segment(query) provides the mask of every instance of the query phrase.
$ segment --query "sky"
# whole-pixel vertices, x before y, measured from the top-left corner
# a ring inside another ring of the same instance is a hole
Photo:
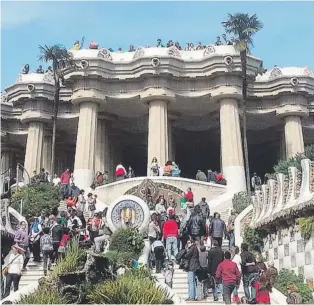
[[[103,47],[117,49],[121,46],[125,51],[131,43],[136,46],[155,45],[157,39],[161,38],[165,44],[168,40],[179,41],[183,47],[187,41],[197,44],[199,40],[204,44],[216,43],[216,36],[223,34],[222,21],[226,20],[228,13],[256,13],[264,24],[264,28],[255,36],[252,54],[264,60],[264,67],[269,68],[275,65],[280,66],[307,66],[314,71],[314,20],[313,16],[314,8],[314,2],[216,2],[104,2],[58,2],[1,1],[1,59],[2,63],[1,76],[1,91],[6,87],[14,83],[19,73],[25,64],[30,64],[31,71],[38,67],[38,45],[48,45],[61,44],[70,48],[75,40],[79,40],[85,35],[85,47],[92,40],[96,41]]]

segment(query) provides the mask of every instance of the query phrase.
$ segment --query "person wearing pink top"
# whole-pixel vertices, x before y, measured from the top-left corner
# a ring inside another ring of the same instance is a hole
[[[61,192],[63,196],[63,199],[67,198],[69,194],[69,186],[71,177],[71,173],[69,169],[66,169],[61,175],[60,179],[61,187]]]

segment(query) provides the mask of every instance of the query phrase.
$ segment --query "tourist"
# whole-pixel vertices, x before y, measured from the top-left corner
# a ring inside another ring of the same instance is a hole
[[[41,251],[43,255],[43,263],[44,275],[47,275],[47,269],[50,270],[51,265],[53,258],[54,249],[53,248],[53,241],[52,237],[50,233],[50,229],[47,227],[43,228],[43,230],[44,235],[40,238],[40,245]],[[49,258],[49,262],[48,264],[48,260]]]
[[[127,176],[129,178],[134,178],[135,176],[134,170],[133,170],[131,166],[129,166]]]
[[[207,198],[203,197],[202,198],[199,204],[198,204],[202,212],[203,217],[205,222],[206,222],[206,219],[208,219],[210,214],[210,211],[208,203],[207,204],[206,199]]]
[[[167,213],[166,206],[166,202],[163,196],[160,196],[157,201],[157,203],[155,207],[155,210],[157,214],[161,214],[163,212]]]
[[[169,40],[166,46],[168,47],[166,48],[172,47],[174,45],[172,40]]]
[[[182,193],[182,195],[186,200],[188,202],[193,202],[194,200],[194,195],[191,189],[191,187],[188,187],[187,189],[187,193]]]
[[[22,74],[28,74],[30,69],[30,68],[29,64],[26,64],[22,70]]]
[[[53,253],[52,258],[53,262],[57,262],[58,260],[58,253],[59,245],[63,236],[64,228],[61,223],[61,219],[57,219],[56,223],[55,224],[51,229],[51,233],[53,245]]]
[[[233,249],[232,256],[232,261],[237,264],[238,269],[241,275],[242,272],[241,263],[241,257],[239,253],[240,252],[239,247],[235,246]],[[238,305],[240,302],[240,300],[238,294],[238,287],[236,286],[233,292],[233,302],[237,303]]]
[[[220,248],[222,245],[222,240],[224,235],[226,235],[226,227],[225,222],[220,219],[220,214],[218,213],[214,213],[214,217],[211,221],[210,230],[209,234],[212,238],[212,240],[217,240],[219,244]]]
[[[59,245],[58,252],[58,256],[63,258],[67,250],[68,243],[70,239],[70,229],[68,228],[64,228],[63,234]]]
[[[178,232],[179,228],[174,216],[174,214],[170,214],[169,216],[169,220],[165,221],[163,225],[163,237],[165,241],[166,239],[166,245],[167,255],[169,262],[172,258],[172,253],[175,257],[177,255],[178,251],[178,242],[177,244]]]
[[[198,302],[199,301],[205,299],[207,294],[207,281],[208,277],[207,272],[208,265],[206,249],[204,245],[200,245],[198,244],[200,243],[196,242],[199,252],[199,256],[200,268],[196,271],[197,289],[197,293],[196,293]]]
[[[210,277],[210,282],[212,287],[214,300],[215,302],[218,301],[218,288],[221,288],[221,284],[216,282],[216,273],[218,265],[222,262],[224,258],[224,254],[217,240],[213,240],[212,244],[213,246],[208,252],[208,273]]]
[[[254,172],[253,177],[251,179],[251,184],[254,191],[261,190],[261,184],[262,186],[261,178],[257,175],[258,174]]]
[[[107,209],[104,210],[104,211],[100,229],[99,232],[99,236],[98,236],[94,238],[95,246],[95,251],[99,253],[101,250],[104,243],[107,247],[109,245],[109,241],[111,237],[112,233],[110,229],[106,219]]]
[[[27,270],[26,269],[27,264],[30,258],[29,240],[27,228],[27,224],[25,221],[21,221],[23,222],[20,222],[20,227],[15,233],[14,238],[14,242],[20,247],[25,250],[24,251],[25,258],[24,260],[22,272],[23,271]]]
[[[156,273],[160,273],[162,268],[162,265],[164,261],[165,255],[165,248],[163,243],[159,238],[152,243],[152,251],[154,254],[155,259]]]
[[[126,169],[124,167],[121,162],[117,165],[115,173],[116,179],[116,181],[124,180],[127,175]]]
[[[151,216],[151,220],[148,227],[148,237],[150,241],[151,245],[155,241],[160,237],[161,232],[160,228],[158,224],[157,215],[158,214],[154,213]]]
[[[218,46],[222,45],[222,44],[220,36],[217,36],[217,39],[215,45]]]
[[[80,219],[80,218],[77,217],[76,212],[75,210],[72,210],[69,218],[67,222],[67,227],[70,228],[71,231],[75,225],[76,226],[79,228],[82,226],[82,223]]]
[[[134,45],[130,44],[129,49],[128,53],[129,52],[135,52],[135,48]]]
[[[227,231],[227,237],[229,241],[229,250],[231,250],[235,245],[235,236],[234,232],[235,220],[237,215],[235,210],[233,208],[231,211],[231,214],[228,219],[228,224],[226,229]]]
[[[69,188],[70,182],[71,174],[69,169],[66,169],[61,175],[60,180],[61,188],[61,192],[63,196],[63,200],[64,199],[68,196],[69,192]]]
[[[173,161],[172,163],[172,167],[171,176],[176,177],[180,177],[181,170],[179,168],[177,164]]]
[[[85,195],[84,197],[85,192],[82,188],[80,191],[79,197],[78,195],[77,205],[77,209],[83,212],[86,210],[86,204]]]
[[[204,182],[207,182],[207,178],[204,172],[200,170],[198,170],[196,176],[196,180]]]
[[[41,215],[39,218],[39,222],[42,228],[48,225],[49,220],[48,213],[44,210],[42,210]]]
[[[102,222],[100,215],[97,213],[95,213],[93,217],[88,220],[88,229],[91,241],[94,242],[95,236],[96,238],[99,234],[99,231],[101,226],[101,222]]]
[[[38,176],[39,180],[41,183],[48,182],[47,176],[44,168],[42,168]]]
[[[6,279],[5,290],[3,297],[3,299],[9,296],[10,294],[12,282],[14,291],[17,291],[19,288],[19,284],[22,272],[22,270],[24,263],[24,248],[22,248],[16,244],[11,247],[11,251],[8,254],[4,259],[4,265],[2,269],[2,275],[5,275]]]
[[[157,39],[157,43],[156,47],[164,47],[164,45],[162,43],[161,39]]]
[[[172,290],[173,283],[174,267],[173,263],[172,261],[168,261],[164,272],[165,280],[166,285],[170,287]]]
[[[190,235],[193,240],[202,243],[203,241],[202,237],[205,235],[205,222],[202,215],[201,209],[199,205],[196,205],[194,209],[191,213],[191,215],[188,222],[188,231]]]
[[[71,183],[71,185],[69,191],[70,196],[72,197],[74,202],[77,203],[79,195],[80,195],[80,189],[74,184],[76,183]]]
[[[175,42],[175,46],[178,50],[182,50],[181,46],[179,42]]]
[[[150,168],[150,175],[153,176],[159,176],[159,167],[158,162],[156,157],[155,156],[152,160]]]
[[[248,246],[246,243],[242,243],[241,246],[241,261],[243,280],[244,292],[246,297],[249,301],[249,302],[253,303],[255,302],[256,294],[256,290],[253,284],[257,281],[258,277],[258,270],[256,265],[256,261],[254,255],[248,250]],[[251,287],[251,291],[250,293],[250,289]]]
[[[266,272],[266,274],[269,284],[270,288],[269,286],[270,292],[276,281],[276,278],[278,274],[278,270],[274,267],[274,263],[275,262],[271,261],[269,262],[268,263],[268,268]]]
[[[103,174],[99,171],[98,171],[95,176],[95,180],[94,185],[95,187],[100,186],[104,183],[104,178]]]
[[[199,42],[196,48],[196,50],[202,50],[204,48],[201,42]]]
[[[195,282],[196,272],[200,267],[199,256],[199,251],[193,240],[189,240],[187,243],[187,252],[185,256],[185,259],[187,263],[188,281],[188,297],[186,301],[195,301],[196,297],[196,280]]]
[[[43,67],[42,69],[42,65],[38,65],[40,66],[36,69],[36,73],[43,74],[44,72]]]
[[[257,253],[256,258],[256,265],[259,271],[259,276],[258,280],[256,280],[254,284],[253,284],[256,290],[256,296],[255,300],[257,304],[270,304],[270,290],[271,288],[268,281],[266,273],[267,272],[267,268],[264,262],[262,262],[261,255]]]
[[[186,45],[184,49],[184,51],[189,51],[190,49],[190,44],[188,43],[186,43]]]
[[[75,208],[76,207],[76,203],[71,196],[70,196],[66,198],[66,205],[67,209],[71,208]]]
[[[89,217],[92,218],[96,209],[96,202],[95,198],[94,198],[92,193],[88,193],[87,197],[87,201],[89,213]]]
[[[39,219],[38,217],[34,217],[34,221],[31,226],[30,229],[29,241],[31,249],[31,251],[33,254],[33,261],[36,262],[40,262],[40,237],[42,232],[42,228],[40,224]]]
[[[168,206],[171,206],[175,210],[177,206],[177,204],[173,196],[173,193],[169,192],[168,195]]]
[[[216,176],[214,172],[210,169],[208,169],[207,177],[207,181],[211,183],[216,183]]]
[[[108,184],[109,182],[109,172],[107,171],[105,171],[103,177],[103,184]]]
[[[54,186],[59,186],[61,182],[61,180],[56,173],[55,175],[54,173],[54,177],[52,183],[53,181]]]
[[[223,288],[223,299],[226,305],[227,304],[231,304],[231,295],[235,288],[239,286],[241,277],[240,273],[238,269],[237,264],[232,261],[231,260],[231,253],[227,250],[224,255],[224,260],[219,264],[217,268],[216,275],[217,280],[222,282]]]
[[[63,211],[61,211],[60,214],[60,220],[61,224],[64,228],[67,227],[67,212]]]
[[[287,304],[302,304],[302,296],[298,293],[298,289],[296,285],[294,284],[292,284],[287,287],[287,296],[286,300]]]
[[[172,172],[174,169],[172,165],[172,161],[167,161],[164,167],[163,172],[163,176],[171,176],[172,174]]]

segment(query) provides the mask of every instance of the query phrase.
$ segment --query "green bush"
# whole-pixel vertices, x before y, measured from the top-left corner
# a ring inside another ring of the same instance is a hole
[[[294,271],[286,269],[282,269],[279,273],[276,279],[275,286],[276,290],[277,289],[284,294],[287,295],[287,287],[290,285],[295,284],[298,290],[298,292],[302,298],[302,304],[308,304],[313,303],[312,291],[308,285],[304,284],[304,278],[301,276],[297,276],[294,272]]]
[[[251,195],[246,192],[240,192],[236,194],[235,194],[232,200],[233,205],[233,209],[235,210],[237,214],[239,214],[247,207],[252,203]]]
[[[314,231],[314,216],[310,216],[312,217],[306,217],[298,218],[297,221],[298,226],[299,224],[300,231],[304,239],[309,240],[311,237]]]
[[[128,269],[125,273],[125,276],[141,279],[147,279],[151,281],[155,281],[156,279],[156,277],[152,275],[151,270],[147,268],[143,267],[139,267],[141,268],[132,268]]]
[[[95,285],[93,289],[88,296],[90,303],[95,304],[161,304],[165,302],[165,300],[169,299],[169,295],[165,289],[160,287],[156,287],[155,282],[147,279],[148,278],[139,278],[135,276],[120,276],[117,280],[113,281],[106,281],[99,284]]]
[[[308,145],[310,146],[306,146],[305,149],[304,153],[300,154],[298,154],[295,156],[287,160],[280,160],[278,164],[274,166],[274,171],[277,173],[282,173],[286,175],[288,175],[288,168],[291,167],[297,167],[300,171],[301,169],[301,160],[305,158],[307,158],[313,161],[314,161],[314,145]]]
[[[127,253],[134,253],[135,255],[139,255],[143,249],[144,247],[144,240],[143,236],[137,229],[129,228],[122,228],[113,233],[110,244],[109,249],[109,250],[113,251],[117,251]]]
[[[118,265],[129,265],[131,260],[133,259],[137,259],[137,257],[139,256],[132,252],[123,252],[108,250],[110,251],[105,252],[104,255],[111,263]]]
[[[20,211],[21,201],[22,199],[22,215],[32,216],[36,216],[40,215],[41,211],[44,210],[48,211],[50,213],[54,213],[57,209],[61,200],[59,188],[51,184],[46,184],[44,183],[37,186],[26,186],[19,189],[13,194],[11,206],[18,211]]]
[[[255,251],[261,253],[261,251],[264,245],[263,239],[267,236],[267,232],[261,229],[254,229],[250,227],[246,227],[244,230],[244,234],[243,241],[244,243],[248,244],[249,248],[251,251]]]
[[[56,287],[51,287],[47,285],[42,285],[38,287],[38,288],[35,292],[27,295],[23,295],[20,300],[17,304],[64,304],[66,303],[66,299],[60,295]]]
[[[69,246],[65,256],[64,257],[59,259],[51,274],[53,276],[57,276],[74,272],[79,271],[81,262],[83,262],[86,257],[86,253],[83,249],[79,247],[79,243],[76,239],[72,239],[69,243]]]

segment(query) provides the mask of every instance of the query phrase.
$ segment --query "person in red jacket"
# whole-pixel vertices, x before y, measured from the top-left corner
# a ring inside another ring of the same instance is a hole
[[[191,187],[188,187],[187,192],[188,193],[183,193],[183,196],[187,202],[193,202],[194,198],[194,195],[191,189]]]
[[[60,180],[61,188],[61,192],[63,196],[64,200],[69,194],[69,187],[70,183],[71,173],[69,169],[66,169],[61,175]]]
[[[226,305],[227,304],[231,304],[231,295],[235,288],[239,286],[240,282],[241,276],[236,263],[232,261],[231,260],[231,252],[227,251],[226,251],[224,255],[224,260],[218,265],[216,273],[216,277],[218,281],[222,281],[223,289],[223,299]]]
[[[177,243],[179,229],[178,224],[175,219],[175,215],[174,214],[170,214],[169,216],[169,220],[165,221],[163,225],[163,237],[165,241],[166,239],[166,248],[167,252],[168,260],[171,260],[172,254],[173,252],[174,257],[177,255],[178,251],[178,241]]]

